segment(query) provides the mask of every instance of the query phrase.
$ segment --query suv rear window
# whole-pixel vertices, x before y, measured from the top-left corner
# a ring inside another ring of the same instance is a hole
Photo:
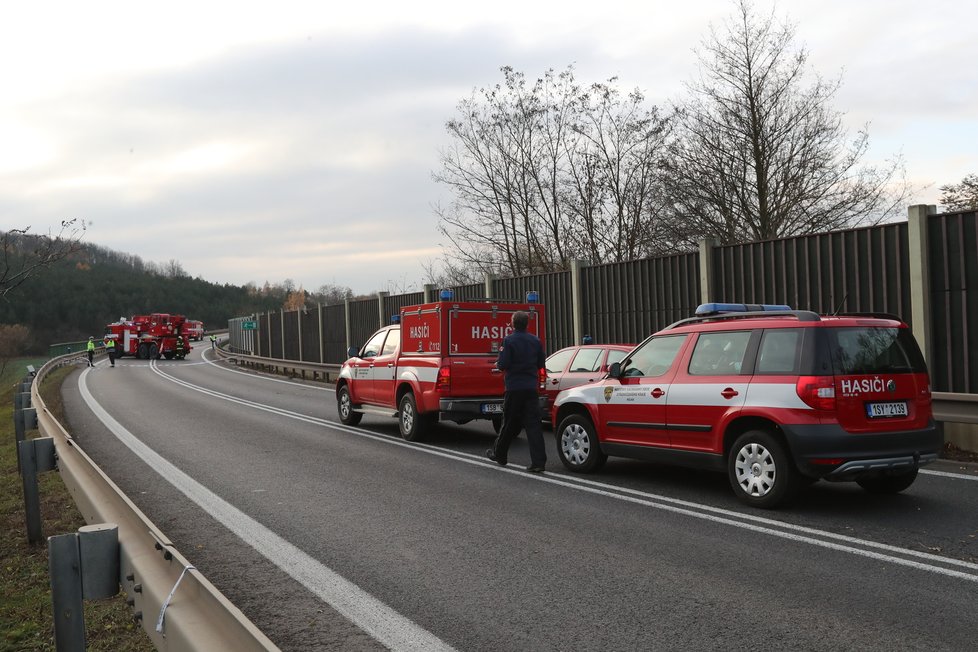
[[[846,327],[826,329],[829,333],[834,371],[836,375],[859,375],[889,373],[926,373],[926,365],[917,345],[909,329],[901,328]]]

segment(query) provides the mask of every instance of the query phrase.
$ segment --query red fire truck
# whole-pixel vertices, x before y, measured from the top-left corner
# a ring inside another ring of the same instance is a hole
[[[202,321],[196,320],[187,320],[184,325],[183,332],[193,341],[202,341],[204,336],[204,325]]]
[[[476,419],[491,419],[497,427],[501,422],[504,387],[502,374],[494,367],[502,341],[511,331],[510,321],[514,312],[525,311],[530,315],[528,330],[544,341],[544,307],[536,302],[536,292],[528,293],[528,302],[520,303],[494,300],[478,301],[455,301],[444,291],[441,301],[402,308],[395,324],[380,329],[359,349],[351,347],[348,359],[343,366],[335,389],[340,420],[347,425],[356,425],[365,413],[398,418],[402,437],[410,441],[423,439],[427,431],[438,419],[464,423]]]
[[[118,321],[107,325],[104,340],[115,339],[116,356],[130,355],[142,359],[182,359],[191,351],[190,338],[184,331],[185,316],[161,313],[153,313],[149,315],[136,315],[130,319],[122,318]]]

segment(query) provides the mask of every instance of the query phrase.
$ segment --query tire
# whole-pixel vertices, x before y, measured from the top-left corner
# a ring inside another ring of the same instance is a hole
[[[595,429],[590,419],[584,415],[572,414],[562,420],[555,434],[558,456],[565,467],[571,471],[581,473],[588,473],[596,471],[602,467],[607,460],[607,455],[601,450]]]
[[[337,390],[337,409],[341,423],[345,425],[354,426],[360,422],[362,418],[362,413],[354,411],[351,395],[347,386],[344,385]]]
[[[175,354],[172,352],[167,352],[163,354],[164,356],[167,360],[171,360],[173,359]]]
[[[401,437],[407,441],[415,442],[424,441],[433,422],[430,415],[423,415],[418,413],[416,401],[412,392],[407,392],[400,398],[398,420]]]
[[[143,343],[138,345],[137,352],[137,359],[148,359],[148,348],[147,344]]]
[[[152,360],[153,359],[159,359],[160,357],[159,348],[157,344],[154,343],[149,345],[148,350],[148,358]]]
[[[906,489],[912,485],[916,478],[918,473],[917,469],[896,475],[887,475],[864,478],[857,480],[857,484],[869,493],[876,494],[893,494],[898,493]]]
[[[774,508],[785,504],[794,498],[800,486],[800,476],[789,456],[784,445],[770,432],[762,430],[751,430],[738,437],[730,451],[727,462],[729,481],[738,499],[750,506],[766,509]]]

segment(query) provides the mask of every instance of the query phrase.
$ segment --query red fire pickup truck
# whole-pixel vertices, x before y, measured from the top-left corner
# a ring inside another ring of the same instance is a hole
[[[348,360],[344,363],[336,387],[337,406],[341,423],[356,425],[365,413],[398,418],[402,438],[419,442],[437,420],[465,423],[474,419],[492,419],[497,428],[501,421],[504,390],[502,374],[494,367],[503,338],[511,332],[511,317],[515,311],[526,311],[530,316],[528,330],[544,341],[544,310],[542,305],[533,302],[521,303],[498,301],[455,301],[443,295],[442,301],[402,308],[394,324],[378,329],[360,349],[351,347]],[[528,299],[534,299],[537,293],[529,293]]]

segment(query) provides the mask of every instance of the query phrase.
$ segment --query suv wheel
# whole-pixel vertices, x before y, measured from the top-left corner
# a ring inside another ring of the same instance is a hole
[[[565,467],[571,471],[584,473],[596,471],[606,462],[607,456],[601,451],[595,429],[590,419],[582,415],[572,414],[564,419],[560,424],[556,433],[558,456]]]
[[[344,384],[337,392],[337,409],[341,423],[352,426],[356,425],[362,420],[362,413],[354,411],[351,396],[348,387]]]
[[[791,461],[783,444],[769,432],[762,430],[751,430],[737,438],[730,452],[727,463],[729,480],[738,499],[751,506],[762,508],[773,508],[781,505],[793,498],[799,487],[799,475]]]
[[[413,393],[407,392],[402,397],[399,404],[399,427],[401,435],[405,440],[415,442],[423,440],[426,434],[426,430],[431,426],[431,419],[425,415],[420,415],[417,410],[417,406]]]
[[[916,468],[911,471],[895,475],[888,475],[864,478],[857,480],[857,484],[865,490],[871,493],[878,494],[893,494],[898,493],[909,487],[915,481],[918,472]]]

